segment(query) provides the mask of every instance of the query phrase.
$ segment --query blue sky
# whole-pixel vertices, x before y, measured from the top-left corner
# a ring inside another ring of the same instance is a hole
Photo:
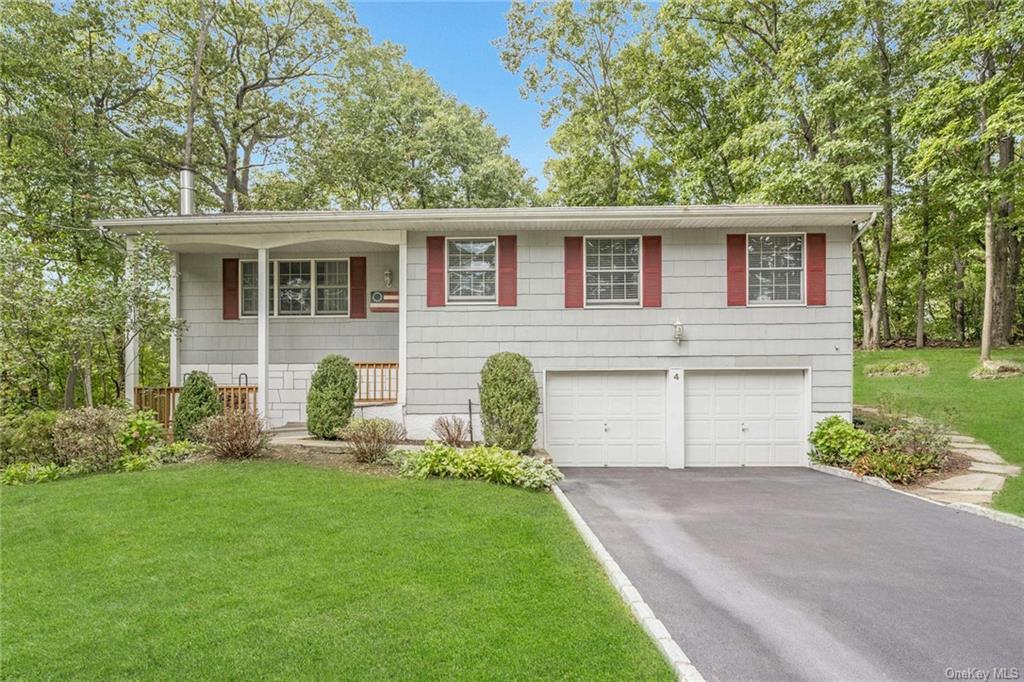
[[[551,131],[540,127],[540,108],[535,102],[522,99],[518,93],[519,77],[506,71],[492,42],[506,33],[504,15],[510,4],[505,2],[409,2],[353,1],[352,5],[361,24],[369,30],[376,41],[386,40],[405,46],[409,63],[425,70],[446,90],[465,103],[485,110],[496,130],[510,138],[510,152],[522,162],[541,187],[545,186],[542,169],[548,154],[547,140]]]

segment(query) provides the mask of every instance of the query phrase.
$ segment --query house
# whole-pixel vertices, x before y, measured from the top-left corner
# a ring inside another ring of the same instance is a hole
[[[428,437],[435,418],[477,411],[479,370],[487,357],[499,351],[516,351],[531,359],[543,394],[537,441],[561,466],[748,466],[803,465],[806,461],[806,436],[815,421],[830,414],[852,415],[852,240],[870,225],[879,206],[706,206],[466,209],[215,214],[99,221],[105,227],[128,236],[154,234],[174,253],[170,311],[187,322],[188,330],[171,343],[171,384],[179,384],[187,373],[203,369],[222,384],[255,383],[258,409],[274,425],[305,421],[305,395],[310,374],[324,354],[341,353],[360,365],[363,412],[404,420],[411,437]],[[137,368],[131,347],[127,366]]]

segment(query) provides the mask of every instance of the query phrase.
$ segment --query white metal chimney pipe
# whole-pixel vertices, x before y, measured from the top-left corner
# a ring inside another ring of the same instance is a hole
[[[187,168],[180,171],[179,215],[183,216],[192,215],[195,209],[194,172]]]

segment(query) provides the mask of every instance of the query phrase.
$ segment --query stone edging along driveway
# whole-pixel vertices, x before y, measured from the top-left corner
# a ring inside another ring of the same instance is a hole
[[[1021,467],[1009,464],[989,446],[969,436],[948,429],[942,434],[950,440],[951,451],[971,460],[967,473],[958,473],[946,478],[929,482],[923,486],[905,490],[896,488],[883,479],[870,476],[859,476],[845,469],[811,463],[810,467],[818,471],[847,478],[933,502],[978,515],[1013,526],[1024,528],[1024,517],[997,511],[988,506],[994,494],[1002,489],[1007,478],[1021,474]],[[878,414],[878,409],[856,405],[854,410]],[[907,420],[923,424],[929,422],[921,417],[912,416]]]
[[[609,578],[616,590],[629,607],[632,613],[682,682],[705,682],[704,678],[674,640],[664,625],[657,617],[625,574],[560,488],[556,484],[552,488],[553,493],[568,515],[582,538]]]

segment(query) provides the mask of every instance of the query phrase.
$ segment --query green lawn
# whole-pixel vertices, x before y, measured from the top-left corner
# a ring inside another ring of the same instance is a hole
[[[384,479],[281,462],[183,465],[139,473],[101,475],[2,490],[2,604],[0,608],[0,669],[4,678],[105,679],[120,678],[203,679],[672,679],[669,668],[621,602],[552,496],[474,482]]]
[[[969,374],[978,364],[978,349],[951,349],[900,350],[855,353],[854,399],[857,404],[872,405],[890,405],[901,411],[945,422],[957,430],[987,443],[1009,462],[1024,465],[1024,377],[983,381],[970,379]],[[918,358],[928,364],[931,373],[927,376],[886,378],[863,376],[863,365],[875,362]],[[1024,516],[1024,475],[1011,480],[994,500],[994,508]],[[994,359],[1006,359],[1024,363],[1024,347],[993,352]]]

